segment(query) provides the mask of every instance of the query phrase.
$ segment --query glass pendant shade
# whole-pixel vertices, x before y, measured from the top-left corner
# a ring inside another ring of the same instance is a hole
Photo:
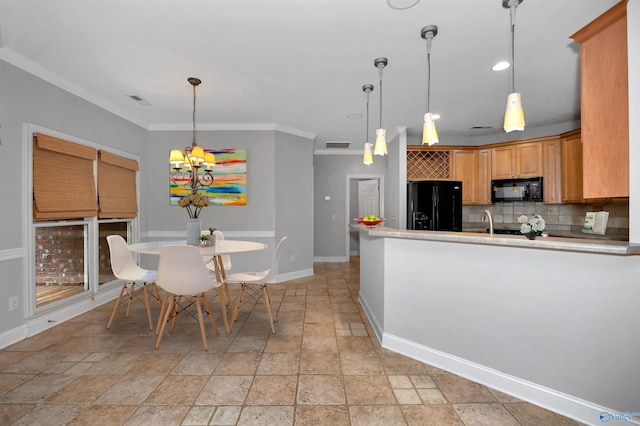
[[[364,165],[372,165],[373,163],[372,150],[372,146],[374,146],[370,143],[365,143],[364,149],[363,162]]]
[[[505,132],[518,131],[523,131],[525,126],[524,112],[522,106],[520,93],[510,93],[508,97],[504,121],[504,128]]]
[[[423,130],[422,145],[428,145],[430,146],[439,142],[435,124],[433,118],[432,113],[424,113],[424,125]]]
[[[382,156],[387,155],[386,131],[387,130],[381,128],[376,130],[376,137],[374,149],[374,155]]]

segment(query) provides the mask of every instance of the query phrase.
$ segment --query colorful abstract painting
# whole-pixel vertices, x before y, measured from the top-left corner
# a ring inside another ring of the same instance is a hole
[[[213,184],[199,190],[198,195],[209,197],[209,206],[246,206],[246,185],[247,181],[246,158],[246,150],[229,148],[221,149],[205,149],[206,153],[213,153],[216,158],[216,163],[211,172],[214,178]],[[180,198],[191,195],[190,178],[190,173],[182,171],[178,173],[171,168],[170,177],[170,205],[177,205]],[[198,174],[201,179],[204,174],[204,170],[199,170]]]

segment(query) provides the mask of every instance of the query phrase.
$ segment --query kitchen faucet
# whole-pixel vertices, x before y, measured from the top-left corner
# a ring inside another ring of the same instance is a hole
[[[489,223],[489,226],[490,236],[493,236],[494,232],[493,224],[493,220],[491,214],[492,213],[488,210],[484,210],[481,217],[481,220],[484,221],[488,219]]]

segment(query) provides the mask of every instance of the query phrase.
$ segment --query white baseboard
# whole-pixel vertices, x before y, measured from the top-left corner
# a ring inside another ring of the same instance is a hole
[[[373,328],[377,338],[379,342],[382,342],[383,335],[383,331],[382,324],[379,323],[378,319],[374,316],[370,307],[367,303],[365,299],[360,295],[359,297],[359,301],[369,321]]]
[[[311,276],[314,274],[313,268],[308,269],[296,271],[295,271],[282,274],[278,274],[276,278],[276,282],[282,282],[300,278]]]
[[[383,333],[382,346],[393,351],[487,386],[562,415],[590,425],[602,425],[605,420],[601,420],[601,414],[610,415],[612,419],[623,414],[575,397],[501,372],[479,364],[415,343],[387,333]],[[628,424],[640,425],[640,420],[625,418]]]
[[[111,301],[118,297],[121,286],[113,286],[113,287],[82,299],[76,301],[70,304],[25,320],[25,323],[0,335],[0,349],[4,348],[55,326],[79,315],[89,311],[103,304]]]
[[[349,262],[350,260],[348,256],[329,256],[325,257],[314,257],[314,262],[334,263],[337,262]]]

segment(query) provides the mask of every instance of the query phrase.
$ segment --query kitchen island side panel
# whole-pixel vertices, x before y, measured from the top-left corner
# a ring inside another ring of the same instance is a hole
[[[379,341],[382,341],[382,335],[384,328],[384,277],[385,271],[383,258],[385,239],[372,237],[363,232],[360,232],[360,281],[359,300],[374,330]]]
[[[620,256],[586,253],[385,238],[384,264],[386,275],[394,277],[393,283],[385,282],[384,335],[389,334],[600,405],[623,411],[636,410],[640,393],[640,340],[632,337],[640,325],[640,259],[636,256]]]

